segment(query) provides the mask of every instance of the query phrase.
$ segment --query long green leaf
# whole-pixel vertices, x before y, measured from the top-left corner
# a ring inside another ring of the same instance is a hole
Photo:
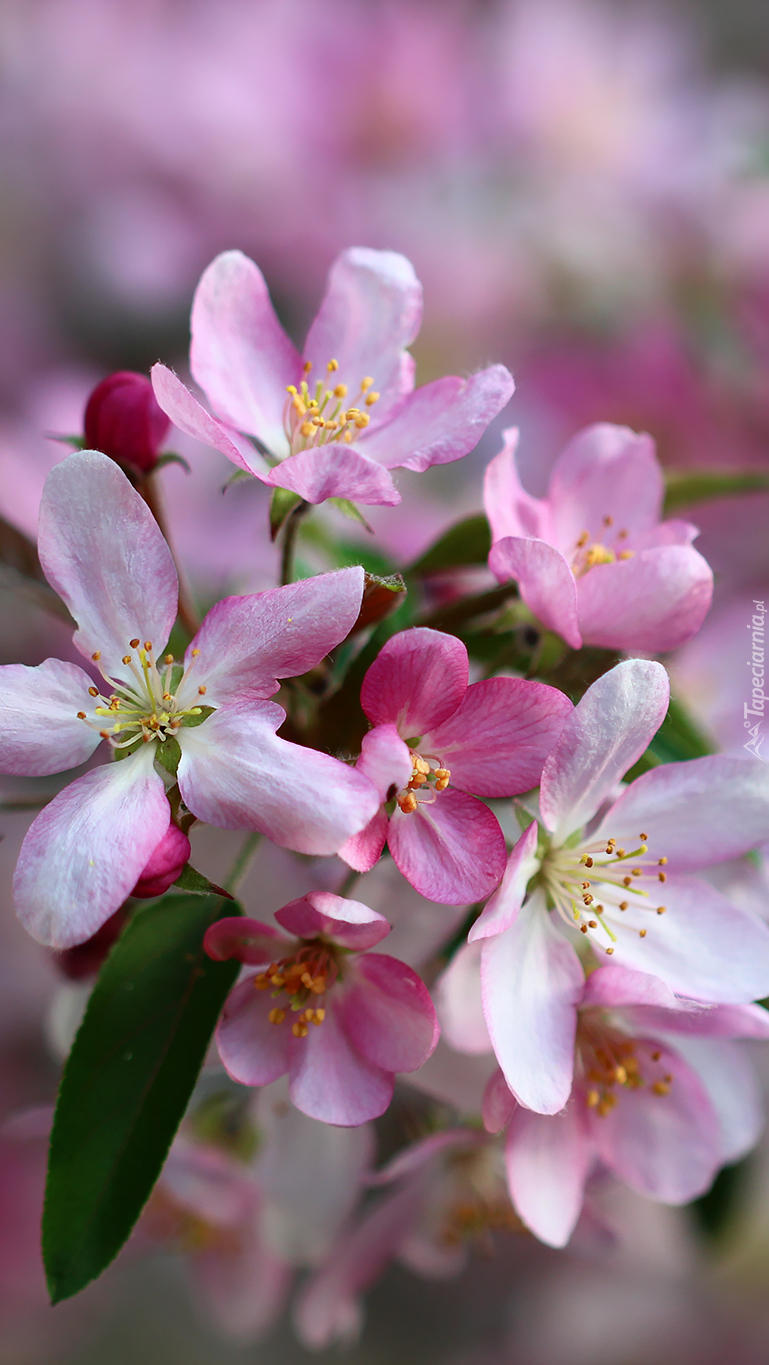
[[[187,1105],[223,1002],[237,975],[237,962],[215,963],[206,957],[201,944],[207,927],[224,914],[238,913],[236,905],[219,897],[171,894],[137,911],[102,968],[64,1071],[53,1124],[43,1225],[43,1256],[52,1303],[71,1297],[102,1272],[127,1240],[155,1183]]]
[[[665,472],[666,493],[664,507],[665,515],[670,515],[693,504],[726,496],[734,496],[753,491],[764,491],[769,489],[769,475],[765,470],[755,469],[711,468],[689,469],[668,468]]]
[[[486,563],[491,547],[491,535],[487,518],[479,513],[468,517],[452,526],[445,532],[412,564],[404,571],[408,574],[428,575],[456,567]]]

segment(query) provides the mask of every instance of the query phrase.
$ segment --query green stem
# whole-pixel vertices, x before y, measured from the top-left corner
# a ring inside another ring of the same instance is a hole
[[[247,835],[224,883],[224,888],[232,894],[236,893],[248,871],[261,839],[259,831]]]
[[[302,500],[292,511],[286,520],[283,537],[281,564],[281,585],[286,585],[293,582],[294,566],[294,557],[297,535],[301,521],[309,509],[309,503]]]
[[[349,893],[359,878],[361,874],[353,869],[349,869],[336,893],[339,897],[346,897]]]

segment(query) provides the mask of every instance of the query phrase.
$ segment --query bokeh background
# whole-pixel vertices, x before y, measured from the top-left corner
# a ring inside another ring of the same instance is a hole
[[[516,374],[517,396],[472,457],[403,483],[404,507],[371,515],[384,554],[410,559],[451,519],[480,507],[480,475],[506,424],[520,425],[524,478],[540,494],[559,446],[582,424],[607,419],[650,431],[669,467],[769,471],[769,27],[760,0],[648,3],[613,0],[0,0],[0,515],[32,535],[43,477],[64,449],[50,435],[80,432],[86,393],[110,369],[146,369],[160,357],[184,373],[190,299],[200,272],[216,252],[236,245],[259,261],[285,324],[301,340],[336,252],[354,243],[406,253],[426,286],[425,326],[414,348],[420,381],[502,360]],[[556,1254],[523,1237],[501,1241],[492,1260],[475,1259],[459,1282],[425,1282],[394,1269],[371,1295],[366,1329],[349,1365],[688,1365],[760,1365],[769,1360],[769,1144],[696,1211],[663,1209],[626,1194],[607,1193],[617,1245]],[[77,1302],[48,1309],[36,1250],[44,1145],[0,1134],[0,1365],[265,1362],[286,1365],[316,1359],[295,1342],[285,1321],[256,1346],[228,1343],[198,1308],[178,1255],[133,1251]],[[700,504],[691,512],[717,576],[715,606],[699,638],[671,661],[674,681],[714,740],[726,747],[742,743],[743,635],[751,598],[765,598],[769,567],[769,494],[754,492]],[[0,915],[0,1118],[51,1100],[77,990],[14,923],[8,879],[29,814],[7,810],[0,815],[3,906]],[[170,530],[201,600],[274,583],[275,553],[267,539],[265,491],[251,483],[220,491],[229,470],[211,453],[179,441],[194,473],[171,467],[163,474]],[[0,577],[0,662],[68,655],[66,638],[4,568]],[[253,875],[279,900],[284,870],[264,865]],[[765,911],[765,885],[756,873],[744,898]],[[330,535],[358,535],[328,514]]]

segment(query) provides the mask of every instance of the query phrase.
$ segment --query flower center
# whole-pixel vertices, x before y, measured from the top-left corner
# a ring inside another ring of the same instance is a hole
[[[89,721],[85,711],[77,712],[78,717],[95,729],[116,749],[124,749],[142,742],[156,741],[163,743],[174,737],[182,725],[196,722],[207,709],[198,704],[208,689],[203,685],[195,687],[188,683],[190,668],[180,672],[172,654],[166,654],[161,662],[155,660],[152,642],[133,639],[129,642],[130,651],[121,659],[130,675],[130,681],[112,679],[100,667],[101,650],[91,656],[108,685],[103,694],[95,685],[87,690],[96,703],[93,709],[98,721]],[[200,650],[192,650],[193,661],[199,654]]]
[[[623,1089],[629,1091],[647,1087],[656,1095],[664,1098],[670,1091],[674,1079],[662,1063],[662,1053],[653,1043],[632,1038],[611,1027],[597,1011],[585,1011],[580,1014],[577,1035],[577,1078],[587,1107],[595,1110],[599,1117],[605,1117],[616,1105]]]
[[[543,860],[540,873],[541,882],[555,910],[571,928],[579,928],[584,935],[594,930],[610,939],[610,946],[600,943],[607,955],[613,954],[617,936],[615,930],[622,921],[612,913],[618,911],[622,914],[631,908],[661,915],[667,911],[665,905],[655,904],[660,884],[666,881],[666,857],[648,858],[647,834],[640,833],[640,846],[630,851],[618,846],[616,839],[582,844],[574,848],[563,847],[549,850]],[[646,926],[636,930],[643,939],[648,930]]]
[[[412,749],[410,751],[412,762],[412,774],[408,784],[397,796],[397,804],[404,814],[414,813],[420,804],[431,804],[437,799],[437,794],[445,790],[449,783],[451,774],[449,769],[443,766],[442,761],[434,755],[424,756]]]
[[[298,1038],[307,1036],[309,1023],[319,1026],[325,1019],[325,995],[339,977],[339,966],[332,947],[319,939],[300,945],[295,954],[273,963],[264,971],[255,976],[254,985],[257,990],[272,990],[273,998],[282,1001],[269,1012],[270,1023],[277,1026],[284,1022],[289,1012],[297,1015],[292,1027],[292,1034]]]
[[[347,404],[348,386],[343,383],[333,383],[332,377],[339,369],[338,362],[333,358],[326,364],[327,380],[317,379],[312,393],[308,378],[312,366],[311,362],[305,362],[302,380],[298,388],[294,385],[287,386],[288,397],[284,408],[283,425],[291,454],[335,442],[352,443],[357,432],[366,428],[370,421],[370,415],[362,408],[371,408],[381,396],[371,388],[375,380],[369,376],[363,378],[351,406]]]
[[[584,530],[575,543],[571,563],[571,567],[575,577],[582,577],[591,569],[597,565],[626,560],[634,556],[634,551],[619,546],[626,541],[629,533],[624,529],[614,533],[611,537],[607,535],[613,525],[613,519],[609,514],[602,518],[602,531],[593,539],[589,531]],[[614,548],[604,543],[609,537],[613,540]]]

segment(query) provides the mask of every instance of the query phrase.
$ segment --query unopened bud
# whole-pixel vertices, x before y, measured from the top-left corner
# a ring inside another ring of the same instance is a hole
[[[91,393],[85,410],[84,429],[86,447],[103,452],[119,463],[143,475],[152,472],[170,424],[168,418],[157,404],[149,377],[130,371],[120,371],[107,376]]]
[[[152,898],[163,894],[177,880],[191,853],[191,847],[188,837],[172,822],[159,844],[155,848],[131,893],[136,898]]]

